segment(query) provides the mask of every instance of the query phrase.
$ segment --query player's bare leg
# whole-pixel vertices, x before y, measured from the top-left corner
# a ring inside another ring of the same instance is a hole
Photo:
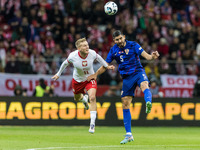
[[[88,95],[84,95],[81,93],[77,94],[74,94],[74,100],[78,102],[78,101],[82,102],[86,110],[90,109],[89,108],[88,99]]]
[[[87,91],[89,96],[90,104],[90,118],[91,118],[90,122],[90,126],[89,131],[90,133],[94,133],[95,131],[95,123],[97,111],[96,98],[96,89],[94,88],[92,88]]]
[[[126,97],[122,97],[122,101],[123,113],[123,119],[126,132],[126,134],[124,140],[121,141],[120,144],[125,144],[134,140],[132,135],[131,128],[131,118],[130,109],[130,105],[132,101],[133,96],[132,98],[132,96],[124,96]]]
[[[141,81],[140,87],[142,91],[144,94],[144,98],[146,102],[146,113],[150,113],[151,112],[152,104],[152,95],[149,89],[149,87],[148,83],[149,85],[148,81],[143,81],[142,83]]]

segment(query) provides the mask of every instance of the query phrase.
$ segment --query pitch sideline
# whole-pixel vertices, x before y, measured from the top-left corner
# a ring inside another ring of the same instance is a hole
[[[36,148],[24,149],[27,150],[43,150],[48,149],[46,150],[50,149],[48,150],[53,149],[63,149],[65,148],[70,149],[77,148],[81,149],[92,148],[110,148],[108,147],[112,148],[116,147],[117,148],[123,147],[125,146],[123,145],[109,145],[105,146],[89,146],[73,147],[54,147],[40,148]],[[191,145],[187,144],[189,145],[127,145],[124,147],[128,148],[138,147],[145,146],[143,147],[149,146],[147,147],[151,146],[160,147],[166,146],[173,147],[182,147],[191,146],[193,147],[200,146],[200,145]]]

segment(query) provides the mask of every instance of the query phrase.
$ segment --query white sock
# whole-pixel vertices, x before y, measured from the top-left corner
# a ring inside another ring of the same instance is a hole
[[[94,124],[95,126],[95,123],[97,111],[90,111],[90,115],[91,121],[90,119],[90,124]]]
[[[85,102],[86,104],[87,100],[87,99],[84,95],[83,98],[79,101],[81,102]]]
[[[132,133],[131,132],[127,132],[126,135],[132,135]]]

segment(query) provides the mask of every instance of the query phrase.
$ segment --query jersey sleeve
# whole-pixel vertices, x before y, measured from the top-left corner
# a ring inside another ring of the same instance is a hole
[[[108,65],[104,59],[98,54],[96,54],[96,59],[102,66],[107,67]]]
[[[66,67],[70,65],[68,64],[71,64],[71,55],[69,55],[69,57],[62,63],[60,68],[58,72],[55,74],[58,76],[60,76]]]
[[[142,52],[144,51],[142,47],[137,43],[135,45],[135,50],[136,54],[141,55]]]
[[[114,58],[112,52],[112,48],[111,48],[107,56],[106,61],[107,63],[111,63],[112,62]]]

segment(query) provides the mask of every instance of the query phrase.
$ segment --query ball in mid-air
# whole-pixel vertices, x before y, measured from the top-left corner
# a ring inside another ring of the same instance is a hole
[[[113,15],[117,13],[118,9],[118,7],[116,3],[110,1],[108,2],[104,5],[104,10],[107,15]]]

